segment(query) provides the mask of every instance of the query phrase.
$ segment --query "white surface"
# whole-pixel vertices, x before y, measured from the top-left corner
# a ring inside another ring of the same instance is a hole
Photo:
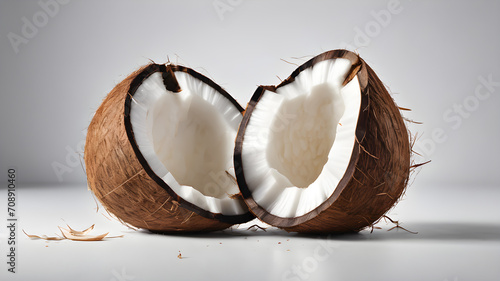
[[[477,186],[414,186],[409,189],[405,198],[390,214],[391,218],[401,220],[402,226],[420,233],[411,234],[401,230],[386,231],[393,225],[382,223],[378,224],[384,229],[377,229],[371,234],[367,230],[358,234],[335,236],[304,236],[270,228],[267,232],[244,230],[255,222],[243,225],[238,229],[207,234],[187,235],[157,235],[142,231],[132,231],[115,221],[108,220],[100,213],[95,212],[95,204],[90,192],[83,186],[52,187],[48,186],[19,187],[18,198],[18,214],[20,228],[31,234],[52,234],[57,232],[57,226],[67,223],[75,229],[82,229],[96,223],[95,234],[111,231],[111,235],[124,234],[124,238],[114,238],[99,242],[82,242],[68,241],[48,242],[40,240],[31,240],[18,230],[18,274],[8,274],[4,262],[0,268],[0,279],[12,281],[113,280],[391,280],[434,280],[438,281],[491,280],[500,280],[500,195],[499,189]],[[5,228],[1,227],[0,252],[3,257],[6,252]],[[308,278],[293,279],[292,269],[300,266]],[[3,189],[0,195],[1,209],[5,207],[6,195]],[[180,250],[183,258],[177,259]]]

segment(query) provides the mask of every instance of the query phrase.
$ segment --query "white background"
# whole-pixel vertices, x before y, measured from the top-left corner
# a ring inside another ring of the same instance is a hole
[[[417,161],[433,160],[420,171],[405,200],[395,210],[395,215],[421,232],[413,239],[398,239],[405,233],[382,232],[371,237],[367,232],[349,242],[339,241],[345,252],[319,265],[314,276],[344,280],[369,279],[370,275],[357,271],[355,255],[378,259],[371,248],[352,241],[371,239],[385,243],[373,245],[386,263],[361,259],[359,268],[366,268],[381,279],[436,280],[499,280],[499,242],[498,211],[500,176],[499,122],[500,118],[500,1],[252,1],[248,0],[184,1],[68,1],[47,12],[42,3],[57,3],[49,0],[33,1],[1,0],[0,6],[0,182],[6,183],[8,167],[16,167],[20,186],[25,189],[25,199],[18,198],[23,217],[23,227],[35,232],[52,231],[61,219],[77,221],[83,227],[96,221],[85,215],[96,206],[85,188],[86,178],[79,161],[86,129],[96,109],[109,91],[132,71],[152,60],[158,63],[171,62],[186,65],[210,77],[245,106],[258,84],[278,84],[298,66],[283,61],[299,64],[324,51],[346,47],[359,53],[377,73],[390,90],[399,106],[413,109],[404,116],[424,124],[409,126],[419,137],[415,149],[423,155]],[[95,275],[85,275],[80,268],[65,257],[73,244],[62,244],[61,251],[42,252],[44,243],[17,236],[26,245],[20,255],[24,277],[17,275],[18,280],[39,276],[37,280],[70,280],[92,276],[96,280],[113,280],[112,271],[125,265],[138,280],[159,280],[162,274],[160,259],[143,248],[143,260],[135,256],[99,270]],[[295,246],[297,250],[290,260],[270,246],[257,250],[250,260],[258,264],[277,264],[271,276],[277,281],[293,264],[299,264],[312,253],[318,242],[300,238]],[[155,237],[148,247],[164,246],[176,262],[177,245],[193,249],[190,267],[181,269],[189,273],[214,257],[209,254],[198,261],[194,238],[175,237],[173,243]],[[36,272],[37,264],[27,256],[64,262],[67,266],[65,274],[49,273],[49,268]],[[250,251],[258,244],[235,243],[233,247],[213,254],[230,255],[240,248]],[[336,275],[328,270],[342,270],[330,264],[342,264],[343,256],[349,261],[351,271]],[[134,233],[123,238],[139,248],[146,234]],[[68,213],[55,198],[59,196],[69,202],[81,208]],[[102,266],[95,247],[93,255],[85,252],[84,256],[94,261],[88,270]],[[226,270],[223,263],[195,271],[202,275],[215,269]],[[157,271],[142,272],[140,262],[158,266]],[[6,203],[5,184],[1,184],[0,207]],[[124,229],[109,221],[106,226],[120,233]],[[273,245],[278,242],[272,234],[261,238]],[[113,239],[111,250],[127,247]],[[290,236],[277,232],[282,242]],[[423,270],[414,270],[418,263],[423,262]],[[3,257],[5,246],[2,238],[0,248]],[[254,271],[245,271],[244,277],[251,277]],[[483,80],[495,81],[488,88]],[[201,244],[213,238],[201,237]],[[110,260],[117,257],[107,251]],[[1,277],[7,272],[0,266]],[[42,198],[44,203],[32,204]],[[221,233],[217,238],[228,239]],[[6,235],[2,226],[1,238]]]

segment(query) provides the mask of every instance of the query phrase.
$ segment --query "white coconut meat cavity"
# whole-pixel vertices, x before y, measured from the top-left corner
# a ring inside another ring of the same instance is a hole
[[[336,50],[321,54],[301,66],[288,78],[277,86],[262,86],[258,88],[248,106],[237,136],[235,152],[235,165],[237,169],[238,183],[245,201],[254,214],[266,223],[292,231],[318,233],[358,231],[377,219],[391,207],[399,196],[406,185],[410,160],[409,140],[401,115],[384,87],[381,94],[371,90],[369,80],[376,77],[356,54],[343,50]],[[378,111],[369,111],[379,103],[376,99],[371,105],[370,95],[380,95],[388,103],[382,105],[382,112],[391,111],[391,116],[382,114],[377,118]],[[397,166],[404,171],[393,171],[398,177],[396,188],[383,180],[390,178],[383,174],[392,170]],[[377,131],[391,134],[389,141],[397,147],[397,151],[390,151],[392,147],[376,136]],[[389,155],[404,150],[400,159],[379,159],[378,153]],[[367,135],[366,131],[373,122],[374,131]],[[372,205],[377,205],[382,209],[372,213]],[[375,195],[381,193],[388,194],[389,200]],[[366,148],[374,146],[373,156]],[[373,83],[380,92],[379,84]],[[386,189],[393,189],[389,194]]]
[[[247,134],[244,140],[242,154],[245,167],[261,165],[253,171],[249,169],[247,178],[258,180],[250,183],[252,194],[257,203],[274,215],[282,217],[295,217],[304,215],[314,209],[331,196],[347,168],[355,140],[355,131],[360,104],[359,87],[354,86],[358,81],[354,79],[345,86],[341,86],[351,66],[351,61],[344,59],[324,61],[302,72],[296,77],[294,82],[277,89],[276,92],[266,90],[252,113],[253,117],[247,126]],[[277,108],[277,112],[270,109]]]
[[[242,200],[232,200],[230,196],[239,193],[234,177],[234,170],[232,161],[236,132],[242,117],[241,113],[224,97],[211,87],[185,72],[176,72],[175,76],[180,87],[180,92],[169,91],[165,88],[162,75],[158,73],[153,74],[143,82],[134,95],[131,111],[131,121],[135,139],[141,152],[156,175],[162,179],[172,190],[185,200],[207,211],[229,215],[237,215],[244,214],[247,210]]]

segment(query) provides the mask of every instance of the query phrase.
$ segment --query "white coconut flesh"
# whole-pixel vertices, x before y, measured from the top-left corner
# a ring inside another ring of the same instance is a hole
[[[175,72],[175,76],[182,92],[172,92],[165,89],[161,73],[157,72],[145,79],[134,94],[130,116],[134,138],[141,153],[154,173],[159,177],[178,195],[185,200],[204,210],[225,215],[240,215],[247,212],[246,206],[242,200],[230,199],[231,195],[239,193],[234,177],[233,159],[234,141],[242,116],[236,107],[221,94],[207,84],[185,72]]]
[[[346,85],[341,86],[351,67],[351,61],[346,59],[332,59],[320,62],[300,73],[293,82],[277,88],[276,93],[265,90],[253,111],[244,135],[241,154],[243,170],[248,188],[257,204],[268,212],[279,217],[289,218],[301,216],[315,209],[332,195],[347,170],[355,143],[355,134],[361,102],[361,94],[357,76]]]

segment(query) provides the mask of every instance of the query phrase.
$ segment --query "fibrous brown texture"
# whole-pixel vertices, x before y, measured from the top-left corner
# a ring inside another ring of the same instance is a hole
[[[402,117],[396,105],[386,89],[375,73],[367,64],[362,61],[363,66],[366,70],[368,77],[366,93],[369,102],[366,108],[368,115],[365,137],[358,141],[359,156],[353,176],[338,198],[330,207],[314,218],[298,226],[286,228],[287,231],[308,232],[356,232],[370,225],[381,217],[395,204],[406,188],[410,171],[411,162],[410,158],[411,152],[408,133]]]
[[[347,170],[334,193],[316,209],[302,216],[293,218],[280,218],[269,213],[255,202],[246,184],[242,167],[241,154],[241,147],[243,140],[245,127],[251,117],[252,111],[262,94],[263,88],[259,88],[249,104],[238,135],[235,153],[235,166],[238,172],[238,182],[246,203],[254,214],[262,220],[291,232],[314,233],[331,233],[356,232],[371,225],[387,212],[397,201],[403,193],[407,185],[411,167],[411,148],[407,129],[397,106],[383,84],[372,69],[357,55],[345,50],[336,50],[324,53],[312,59],[301,66],[276,88],[292,82],[301,71],[321,61],[328,59],[345,58],[351,60],[352,66],[344,84],[350,81],[354,76],[358,77],[361,91],[362,99],[358,123],[356,129],[356,141]],[[274,90],[267,85],[266,90]]]
[[[133,73],[116,86],[107,96],[95,114],[88,128],[85,149],[85,160],[88,183],[89,187],[106,209],[124,222],[138,228],[142,228],[157,232],[177,232],[181,231],[190,232],[218,230],[228,228],[232,224],[199,215],[179,197],[169,193],[152,178],[152,171],[144,162],[139,160],[126,131],[125,120],[126,116],[125,112],[126,100],[130,96],[129,91],[131,84],[136,77],[149,71],[148,69],[162,67],[158,65],[151,64]]]

